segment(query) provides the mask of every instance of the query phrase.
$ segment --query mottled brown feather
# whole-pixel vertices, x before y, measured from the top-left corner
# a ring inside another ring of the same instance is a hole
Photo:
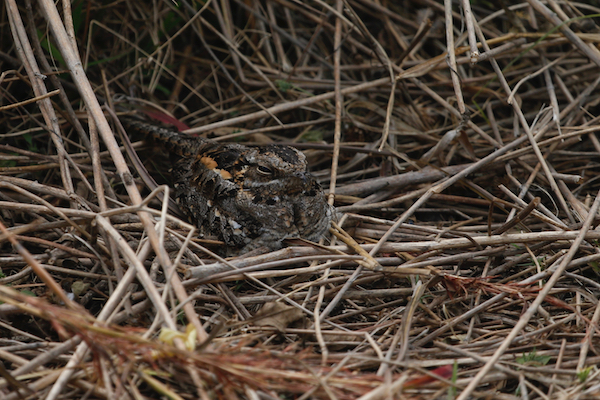
[[[120,120],[129,132],[137,131],[164,145],[169,153],[173,166],[172,175],[175,199],[181,209],[199,229],[202,235],[212,235],[222,240],[235,252],[243,252],[264,246],[274,249],[280,248],[284,239],[298,237],[316,241],[326,232],[335,213],[333,208],[327,202],[321,186],[308,171],[305,156],[297,149],[287,146],[270,145],[253,147],[236,144],[224,144],[208,139],[188,135],[132,118],[124,118]]]

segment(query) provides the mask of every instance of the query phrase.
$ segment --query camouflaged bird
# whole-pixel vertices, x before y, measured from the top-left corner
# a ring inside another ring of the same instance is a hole
[[[136,131],[150,137],[155,141],[164,144],[169,153],[173,165],[172,174],[175,200],[180,208],[199,229],[201,234],[216,236],[235,252],[245,252],[264,246],[273,249],[281,248],[283,239],[298,237],[317,242],[327,230],[335,212],[333,207],[329,205],[320,184],[308,171],[305,155],[293,147],[277,145],[245,146],[238,144],[224,144],[208,139],[196,137],[131,118],[122,118],[121,122],[129,132]]]

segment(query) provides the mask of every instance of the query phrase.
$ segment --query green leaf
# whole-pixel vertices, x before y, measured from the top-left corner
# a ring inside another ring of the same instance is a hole
[[[85,20],[85,15],[84,11],[83,6],[85,2],[81,0],[74,3],[71,10],[72,15],[73,19],[73,27],[76,34],[80,32],[81,27],[82,27]]]
[[[323,140],[323,132],[319,130],[309,130],[302,134],[301,138],[300,139],[301,142],[319,142]]]
[[[170,89],[162,85],[158,84],[156,85],[156,89],[160,91],[161,92],[166,95],[170,95],[171,93]]]
[[[589,375],[592,371],[593,370],[593,366],[589,366],[577,372],[577,376],[580,382],[580,383],[584,383],[587,379]]]
[[[456,360],[455,359],[453,366],[451,381],[452,383],[456,384],[458,377],[458,364]],[[450,400],[455,399],[457,394],[457,390],[456,386],[449,386],[447,396],[448,400]]]
[[[0,160],[0,167],[7,168],[11,167],[15,167],[17,164],[18,163],[14,160]],[[0,278],[4,277],[5,276],[0,276]]]
[[[38,149],[36,145],[33,141],[33,138],[31,134],[30,133],[27,133],[23,134],[23,138],[24,138],[28,145],[28,150],[32,152],[38,152]]]
[[[293,88],[293,86],[290,82],[283,80],[275,80],[275,82],[274,82],[276,86],[280,91],[284,93]]]
[[[516,359],[516,362],[522,365],[547,365],[551,358],[550,356],[538,355],[535,348],[529,353],[525,353],[520,357]]]
[[[46,50],[52,57],[52,59],[56,61],[63,68],[66,64],[59,50],[50,42],[49,37],[46,33],[38,29],[37,32],[42,48]]]

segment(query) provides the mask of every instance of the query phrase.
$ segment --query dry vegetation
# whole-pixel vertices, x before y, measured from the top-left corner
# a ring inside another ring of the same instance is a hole
[[[598,224],[600,155],[598,104],[600,53],[599,7],[587,4],[532,0],[507,7],[474,0],[467,11],[458,2],[426,0],[250,1],[133,0],[56,2],[6,0],[1,10],[0,104],[0,394],[1,398],[98,399],[293,399],[584,399],[600,395],[599,278]],[[251,143],[286,142],[306,151],[313,172],[334,196],[341,217],[321,246],[292,240],[284,250],[247,258],[219,259],[219,244],[198,236],[163,200],[170,174],[162,153],[136,137],[126,151],[114,116],[141,111],[173,116],[208,138]],[[141,164],[131,158],[131,148],[140,156]]]

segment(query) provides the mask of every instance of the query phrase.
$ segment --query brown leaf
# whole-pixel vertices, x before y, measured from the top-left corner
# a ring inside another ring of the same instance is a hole
[[[303,317],[303,312],[295,307],[279,302],[271,302],[265,304],[262,308],[256,315],[256,320],[255,325],[260,326],[270,326],[274,327],[280,331],[282,331],[292,323]]]

